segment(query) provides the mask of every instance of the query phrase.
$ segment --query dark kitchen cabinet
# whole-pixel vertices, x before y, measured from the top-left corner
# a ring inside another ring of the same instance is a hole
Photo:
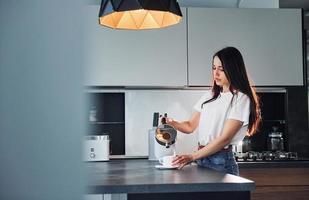
[[[263,121],[284,121],[286,118],[286,107],[286,93],[284,92],[265,92],[263,93],[258,93],[260,100],[260,104],[262,115]]]
[[[250,150],[260,152],[269,150],[273,150],[268,147],[269,138],[269,134],[273,132],[274,126],[278,132],[282,133],[283,141],[283,151],[289,151],[288,138],[288,131],[287,129],[288,125],[286,107],[287,99],[287,95],[285,90],[280,91],[276,90],[278,91],[258,92],[258,94],[260,101],[260,105],[262,120],[261,124],[257,133],[250,138]]]
[[[272,150],[274,149],[269,147],[273,137],[269,137],[271,133],[276,132],[272,127],[276,127],[278,133],[282,133],[283,145],[283,151],[287,152],[291,152],[299,158],[309,158],[309,145],[308,122],[308,104],[307,87],[302,87],[294,86],[292,87],[285,87],[285,89],[271,89],[267,91],[266,88],[258,90],[258,95],[260,99],[262,120],[261,125],[256,134],[249,138],[249,148],[245,148],[245,152],[249,151],[262,152]]]
[[[87,135],[109,135],[110,141],[110,155],[125,155],[125,124],[124,93],[108,93],[88,92],[87,95],[87,104],[86,109],[87,117],[86,121],[88,122],[87,131]]]
[[[240,168],[240,176],[254,181],[256,185],[256,189],[252,192],[251,197],[252,200],[279,200],[307,200],[309,196],[309,168],[285,168]]]

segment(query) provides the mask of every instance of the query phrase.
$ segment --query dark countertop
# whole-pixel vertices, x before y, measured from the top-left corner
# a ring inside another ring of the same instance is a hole
[[[194,164],[185,167],[181,170],[164,170],[156,169],[154,165],[158,165],[158,161],[149,161],[145,159],[132,159],[128,160],[113,160],[106,162],[87,162],[86,165],[88,176],[88,193],[98,194],[121,193],[158,193],[189,192],[240,191],[249,191],[254,190],[255,184],[253,181],[233,175],[221,173],[205,168],[198,167]]]
[[[271,160],[265,161],[261,160],[253,161],[238,161],[239,168],[272,168],[276,167],[289,168],[305,168],[309,167],[309,158],[299,158],[296,160]],[[116,155],[113,155],[109,157],[112,160],[133,160],[131,159],[137,160],[141,159],[148,160],[148,157],[146,156],[128,156],[120,155],[114,156]]]

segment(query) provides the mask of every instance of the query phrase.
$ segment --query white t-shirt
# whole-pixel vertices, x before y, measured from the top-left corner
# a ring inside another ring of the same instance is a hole
[[[212,95],[212,91],[210,90],[203,95],[195,105],[194,108],[196,111],[200,112],[200,117],[198,129],[198,140],[201,145],[205,145],[209,143],[222,134],[223,129],[225,121],[229,119],[234,119],[243,122],[243,124],[241,128],[233,138],[230,144],[235,145],[242,141],[246,134],[248,126],[250,110],[250,100],[248,96],[241,92],[234,94],[234,98],[232,102],[231,102],[233,95],[231,92],[220,93],[220,94],[216,100],[206,103],[201,107],[204,101],[211,99]]]

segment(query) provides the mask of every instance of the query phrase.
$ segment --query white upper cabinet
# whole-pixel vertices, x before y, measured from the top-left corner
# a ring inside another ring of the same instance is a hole
[[[211,81],[211,67],[212,57],[215,52],[226,46],[234,46],[240,50],[244,58],[248,73],[253,85],[260,86],[278,86],[303,85],[303,61],[302,38],[302,22],[300,9],[232,9],[220,8],[216,9],[212,8],[188,8],[188,78],[190,86],[201,86],[210,85]]]
[[[186,30],[186,10],[182,9],[183,18],[180,24],[162,29],[150,30],[115,30],[98,25],[98,21],[99,5],[85,5],[82,19],[83,27],[84,66],[85,70],[84,84],[88,86],[182,86],[187,85],[187,63]]]

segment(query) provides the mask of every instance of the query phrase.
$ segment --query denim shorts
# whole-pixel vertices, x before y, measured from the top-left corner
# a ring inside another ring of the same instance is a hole
[[[235,175],[239,176],[239,170],[238,165],[236,161],[232,150],[222,150],[224,151],[220,151],[210,156],[200,159],[196,161],[199,167],[205,167],[218,171]]]

